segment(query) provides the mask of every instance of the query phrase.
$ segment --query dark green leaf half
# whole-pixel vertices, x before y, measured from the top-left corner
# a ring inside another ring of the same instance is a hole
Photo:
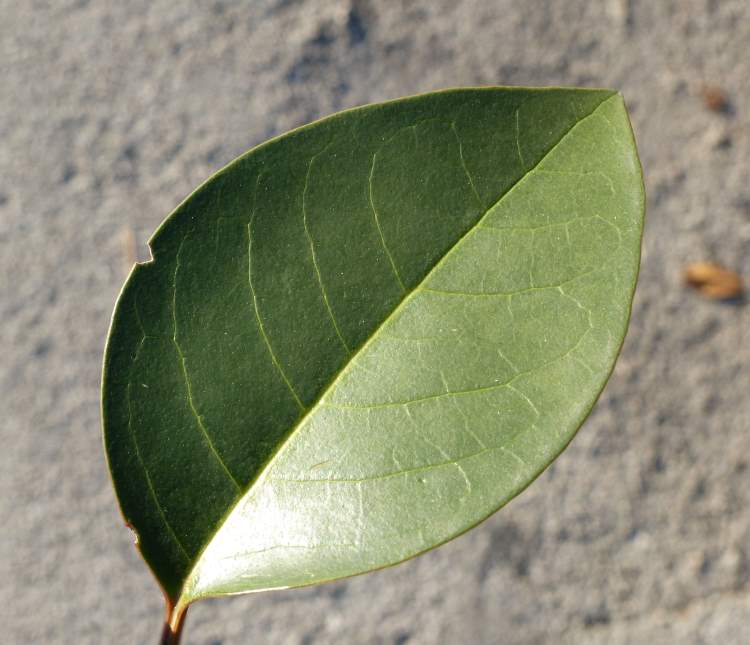
[[[610,373],[625,335],[638,268],[644,204],[641,171],[622,97],[610,91],[487,88],[446,91],[350,110],[288,133],[245,154],[210,179],[172,213],[150,241],[154,261],[135,267],[120,296],[112,323],[104,364],[103,409],[106,450],[123,514],[139,536],[139,548],[172,601],[182,606],[199,597],[317,583],[393,564],[438,545],[476,525],[527,486],[566,446],[589,412]]]

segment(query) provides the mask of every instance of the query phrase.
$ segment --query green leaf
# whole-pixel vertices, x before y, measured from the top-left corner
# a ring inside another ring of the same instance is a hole
[[[181,608],[200,597],[318,583],[391,565],[439,545],[482,521],[526,487],[563,450],[587,416],[612,369],[626,330],[638,270],[644,201],[640,165],[622,98],[609,91],[487,88],[444,91],[346,111],[284,135],[248,152],[207,181],[169,216],[150,241],[154,261],[135,266],[118,301],[107,346],[103,382],[103,415],[107,455],[123,513],[138,535],[139,548],[171,600]]]

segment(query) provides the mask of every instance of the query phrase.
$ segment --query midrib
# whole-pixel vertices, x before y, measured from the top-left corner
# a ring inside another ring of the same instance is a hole
[[[360,347],[352,355],[346,363],[333,377],[330,383],[311,405],[306,412],[293,427],[278,449],[272,454],[243,494],[238,497],[218,523],[215,530],[195,558],[193,565],[182,586],[176,609],[186,607],[192,599],[182,602],[197,567],[207,548],[240,503],[254,493],[255,489],[262,485],[268,473],[285,447],[301,429],[312,415],[317,412],[322,401],[337,385],[339,381],[347,372],[358,358],[377,337],[379,333],[392,319],[396,317],[415,295],[420,292],[431,277],[461,245],[466,238],[479,227],[491,212],[536,170],[544,161],[575,129],[592,117],[608,102],[617,97],[614,92],[605,98],[588,114],[577,121],[559,137],[557,141],[544,153],[534,165],[530,168],[487,208],[476,221],[435,264],[419,283],[408,292],[394,309],[377,327]]]

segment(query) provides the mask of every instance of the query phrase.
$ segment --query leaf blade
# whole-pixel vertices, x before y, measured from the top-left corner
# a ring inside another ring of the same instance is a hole
[[[445,199],[444,192],[439,190],[441,182],[446,182],[446,177],[463,176],[462,184],[457,188],[454,184],[453,191],[462,196],[458,199],[458,207],[454,205],[447,208],[446,212],[455,212],[456,208],[463,208],[466,214],[464,222],[469,222],[469,224],[464,223],[457,228],[454,226],[451,234],[454,235],[453,241],[451,242],[448,235],[449,242],[443,243],[441,247],[439,244],[436,252],[434,249],[431,252],[416,258],[416,260],[407,257],[403,263],[406,283],[411,287],[421,282],[420,271],[422,271],[422,275],[432,271],[436,261],[433,258],[446,256],[446,249],[453,249],[458,245],[455,242],[455,231],[458,230],[461,235],[461,240],[474,230],[474,224],[471,223],[473,217],[476,220],[476,212],[482,208],[483,200],[487,200],[489,177],[491,178],[492,170],[486,164],[484,166],[471,145],[464,146],[461,142],[462,137],[467,142],[476,141],[477,134],[467,131],[462,125],[457,130],[456,123],[461,123],[460,118],[446,119],[424,119],[415,125],[409,125],[398,128],[391,125],[390,120],[384,118],[384,122],[388,126],[380,132],[380,140],[394,145],[399,144],[392,155],[391,164],[395,164],[396,170],[392,172],[391,182],[379,195],[377,189],[378,181],[373,185],[373,179],[378,177],[375,170],[377,166],[376,153],[373,153],[371,160],[369,160],[369,169],[362,173],[359,167],[359,174],[364,175],[369,180],[365,189],[354,195],[351,186],[345,184],[337,186],[338,190],[344,191],[350,197],[363,205],[363,210],[372,218],[374,216],[377,219],[377,208],[372,207],[382,204],[381,208],[385,214],[387,223],[390,223],[391,229],[380,227],[380,222],[376,222],[377,225],[370,229],[371,238],[374,242],[379,242],[379,246],[374,243],[373,248],[381,248],[379,266],[383,268],[379,279],[374,282],[384,288],[382,290],[386,297],[382,298],[378,305],[380,308],[372,315],[376,320],[379,315],[382,316],[382,311],[390,308],[401,307],[397,304],[399,292],[397,280],[394,280],[394,274],[404,285],[398,270],[394,271],[396,267],[396,258],[400,259],[405,257],[405,254],[409,251],[399,247],[400,239],[394,232],[400,231],[404,239],[414,239],[415,233],[409,231],[408,225],[411,223],[413,218],[419,219],[423,214],[416,210],[420,206],[417,199],[411,199],[411,196],[403,190],[402,184],[408,184],[408,179],[402,182],[398,180],[408,175],[407,169],[398,167],[399,160],[403,162],[404,157],[409,159],[412,169],[421,167],[419,165],[420,160],[419,141],[435,142],[438,144],[427,146],[429,153],[426,158],[428,159],[442,150],[443,167],[441,172],[433,172],[432,183],[429,181],[427,183],[430,184],[427,188],[439,196],[439,199],[433,200],[433,214],[434,214],[434,208],[441,206],[440,201]],[[326,287],[324,282],[328,281],[335,286],[332,293],[338,296],[352,296],[352,284],[357,285],[357,280],[351,281],[351,275],[345,276],[343,280],[339,280],[335,268],[339,255],[346,257],[346,248],[342,250],[341,245],[336,246],[336,253],[329,253],[327,256],[325,246],[319,248],[323,249],[321,255],[316,258],[314,253],[315,249],[314,239],[318,239],[318,235],[324,238],[326,220],[323,217],[315,217],[316,213],[325,213],[327,207],[330,209],[330,204],[325,203],[327,198],[329,202],[334,191],[322,191],[315,192],[315,187],[323,184],[321,182],[313,181],[311,184],[310,179],[316,175],[314,174],[317,170],[321,171],[323,179],[327,179],[335,184],[335,176],[331,172],[331,167],[336,167],[338,158],[341,164],[349,164],[356,167],[358,159],[352,154],[347,157],[345,142],[338,141],[327,132],[322,133],[314,143],[316,151],[312,156],[308,155],[304,164],[301,163],[296,173],[290,173],[290,176],[280,182],[277,176],[273,185],[273,180],[269,180],[268,184],[262,173],[257,173],[256,182],[256,191],[253,197],[253,210],[252,223],[259,201],[263,202],[263,192],[260,193],[260,200],[257,188],[262,185],[266,186],[265,195],[269,195],[277,199],[280,187],[294,183],[294,178],[297,178],[297,184],[301,183],[302,202],[293,204],[298,210],[302,209],[302,231],[305,234],[300,236],[303,243],[296,247],[299,256],[307,245],[308,259],[312,262],[314,271],[309,273],[316,273],[317,293],[318,293],[316,304],[318,315],[315,316],[314,330],[317,333],[312,343],[331,349],[332,352],[339,351],[338,357],[331,364],[335,363],[341,365],[344,359],[342,356],[346,353],[346,342],[342,342],[342,336],[349,333],[353,346],[364,337],[360,329],[360,337],[356,336],[358,328],[357,324],[347,326],[346,325],[353,322],[345,307],[351,304],[344,299],[344,305],[341,304],[341,297],[338,303],[335,301],[326,302]],[[508,116],[516,122],[514,127],[512,141],[506,141],[507,144],[512,144],[517,156],[515,160],[515,168],[523,168],[524,176],[528,176],[529,172],[524,164],[533,162],[532,169],[535,168],[539,163],[536,158],[546,156],[547,150],[536,145],[528,145],[518,137],[522,129],[520,126],[525,123],[525,118],[522,118],[521,115],[527,115],[526,111],[522,111],[522,107],[527,106],[524,109],[535,115],[534,122],[538,125],[540,109],[533,108],[533,100],[541,97],[548,100],[549,94],[546,97],[542,94],[527,93],[522,100],[517,100],[512,109],[505,109]],[[234,592],[239,590],[249,590],[253,588],[258,588],[258,580],[252,584],[245,584],[239,588],[230,586],[219,586],[212,589],[211,585],[203,585],[203,587],[195,582],[201,578],[201,575],[192,575],[185,590],[185,599],[218,593]],[[171,268],[167,261],[161,260],[160,256],[165,257],[168,256],[168,250],[170,246],[178,249],[176,257],[179,258],[179,253],[186,241],[190,237],[190,232],[182,237],[181,241],[179,238],[176,241],[173,240],[169,241],[168,232],[163,226],[164,237],[161,238],[163,242],[155,241],[155,257],[157,258],[157,263],[160,261],[164,262],[161,273],[167,274]],[[215,528],[210,528],[203,533],[212,537],[208,540],[208,547],[205,544],[192,549],[191,557],[199,560],[200,566],[193,568],[193,573],[202,574],[207,567],[200,564],[205,563],[207,554],[210,556],[213,550],[216,551],[215,545],[222,542],[215,534]],[[419,448],[423,453],[429,453],[431,451],[431,461],[429,460],[432,465],[440,463],[441,458],[447,464],[457,460],[446,459],[455,455],[446,452],[445,448],[440,446],[430,437],[421,440],[421,447]],[[331,563],[327,570],[329,574],[331,571],[339,571],[341,575],[350,575],[361,571],[363,566],[368,565],[371,568],[376,566],[384,566],[399,560],[392,557],[379,560],[371,558],[369,559],[362,557],[361,549],[355,549],[355,552],[359,553],[361,568],[337,569],[337,564]],[[447,286],[455,287],[453,290],[455,293],[450,296],[447,293],[437,293],[447,291],[444,281],[442,284],[439,280],[429,288],[433,291],[430,293],[426,287],[423,296],[445,299],[454,297],[466,298],[467,296],[460,296],[466,286],[460,282]],[[582,233],[576,227],[580,227],[583,221],[573,220],[553,225],[565,231],[569,240],[572,231],[573,239],[577,239],[576,235],[583,235],[584,242],[589,238],[586,237],[585,230]],[[267,563],[277,561],[281,552],[278,544],[271,543],[270,548],[268,544],[260,544],[261,548],[255,549],[262,554]],[[569,305],[564,312],[559,302],[556,305],[558,311],[564,313],[572,321],[570,324],[580,324],[582,308],[569,301],[572,296],[568,297]],[[225,204],[222,207],[222,215],[215,219],[227,221],[223,225],[236,231],[243,221],[243,215],[241,213],[238,215],[232,214],[226,217],[227,209]],[[520,406],[517,417],[522,419],[524,414],[535,407],[528,395],[522,392],[516,395],[516,406]],[[571,96],[575,98],[576,94],[562,92],[556,97],[556,101],[552,101],[554,105],[551,107],[548,104],[547,109],[553,116],[547,115],[548,120],[556,118],[556,110],[560,105],[571,101]],[[522,234],[516,222],[515,228],[519,231],[502,232],[504,218],[507,220],[507,214],[504,215],[501,208],[494,212],[497,220],[494,223],[497,226],[501,236],[510,236],[509,239]],[[534,268],[534,254],[531,254],[531,264],[526,268],[532,283],[529,288],[534,289],[534,279],[543,279],[545,267],[537,263],[537,267]],[[600,172],[599,168],[590,170],[591,176],[581,175],[580,182],[593,182],[593,185],[588,187],[590,189],[593,188],[600,192],[606,192],[602,187],[602,177],[597,177],[596,172]],[[298,555],[303,552],[315,553],[315,549],[309,546],[316,543],[308,539],[304,544],[288,544],[287,551],[293,551]],[[512,351],[503,352],[507,355],[498,357],[502,365],[508,370],[514,367],[518,371],[517,363],[519,362],[519,356],[510,356],[513,353]],[[503,460],[518,464],[520,460],[522,463],[524,459],[515,454],[512,449],[506,446],[501,447],[504,449],[499,451],[503,454]],[[459,458],[462,464],[465,457],[467,466],[473,463],[472,460],[480,459],[480,454],[489,454],[482,448],[475,449],[473,453],[470,451]],[[341,560],[343,559],[341,549],[345,548],[344,541],[333,540],[329,544],[338,545],[334,549],[333,555],[329,554],[321,559],[327,562],[335,556]],[[588,287],[585,284],[578,284],[575,281],[580,279],[585,281],[586,275],[593,275],[593,272],[584,273],[580,277],[571,274],[568,281],[575,288],[585,294]],[[443,370],[437,370],[441,372],[442,380],[445,380],[445,369],[451,364],[451,361],[461,360],[454,350],[444,351],[445,356],[440,359],[447,362]],[[499,182],[496,180],[496,190],[508,192],[508,186],[518,185],[518,179],[512,181],[512,177],[509,180],[507,174]],[[272,295],[269,295],[268,290],[265,293],[261,292],[259,297],[255,294],[255,311],[258,316],[258,302],[260,302],[265,312],[266,303],[272,302]],[[629,267],[630,278],[626,277],[624,287],[630,287],[632,296],[632,286],[634,285],[635,275],[634,272],[637,271],[637,261]],[[420,552],[423,548],[417,548],[417,545],[402,546],[398,552],[405,557]],[[274,234],[277,236],[277,243],[279,231],[277,230],[282,227],[268,223],[269,220],[267,217],[265,233],[269,235],[269,239],[274,240]],[[496,366],[494,367],[486,361],[482,364],[482,353],[473,359],[480,368],[480,373],[483,369],[487,373],[487,370],[492,371],[494,368],[496,373]],[[351,513],[353,517],[356,513],[361,511],[354,507],[364,501],[361,493],[356,493],[359,496],[357,500],[352,497],[350,501]],[[343,323],[341,329],[337,329],[333,323],[336,318],[334,311],[337,307],[345,313],[342,317]],[[250,224],[247,224],[248,241],[247,267],[248,266],[248,282],[251,274],[251,263],[249,250],[252,238],[250,233]],[[206,320],[194,320],[195,326],[186,332],[186,338],[199,332],[201,324],[206,324]],[[569,254],[569,257],[563,258],[572,267],[582,267],[581,259]],[[634,221],[637,221],[642,212],[642,200],[640,205],[635,204],[630,215]],[[184,568],[183,568],[178,575],[173,577],[175,579],[175,584],[172,585],[176,590],[184,578],[188,576]],[[461,471],[465,466],[450,466],[459,479],[463,479],[465,485],[468,478],[465,473],[462,476]],[[404,223],[390,214],[406,211],[410,213],[410,219]],[[292,416],[288,414],[286,419],[279,420],[279,427],[283,428],[277,436],[282,437],[284,427],[288,428],[292,424],[289,419]],[[558,177],[556,175],[560,170],[552,167],[548,169],[550,177],[547,178],[548,181],[554,180],[561,181],[562,174]],[[299,580],[292,575],[293,572],[289,572],[285,582],[294,581],[294,584],[305,584],[310,582],[310,579]],[[312,395],[309,390],[301,395],[304,397],[306,407],[316,400],[314,393]],[[601,230],[596,235],[605,240],[608,230],[607,223],[603,221],[600,226]],[[554,265],[560,265],[560,256],[554,263],[549,262],[545,265],[548,273],[555,273]],[[531,240],[532,251],[535,243],[535,236],[541,236],[540,239],[546,236],[539,233],[531,232],[525,236]],[[305,564],[303,557],[301,562],[298,556],[296,560],[288,552],[283,556],[289,565],[290,561]],[[449,531],[440,539],[436,534],[430,538],[433,545],[445,539],[452,533]],[[219,565],[215,563],[220,561],[226,564],[226,558],[214,558],[214,564],[207,568],[221,569],[223,565]],[[385,257],[391,254],[386,239],[395,241],[392,257],[389,262]],[[357,138],[358,143],[364,135],[372,136],[373,130],[362,132],[360,127],[360,132],[353,137]],[[631,174],[639,180],[640,174],[636,159],[635,164],[631,169]],[[573,128],[577,127],[575,123],[580,122],[579,116],[581,113],[580,105],[578,111],[574,110]],[[219,247],[219,240],[222,239],[222,232],[217,224],[215,236],[216,235],[216,247]],[[610,368],[614,360],[611,350],[605,361],[605,366]],[[273,330],[278,330],[278,326],[282,322],[278,315],[273,320]],[[467,273],[465,268],[459,271],[453,270],[454,277],[463,275],[465,279]],[[215,527],[223,521],[222,519],[211,518],[208,523]],[[599,104],[605,101],[612,95],[609,93],[595,97],[599,99]],[[486,240],[479,240],[474,251],[481,250],[483,244],[488,247]],[[266,348],[270,351],[273,344],[278,342],[272,338],[270,340],[267,337]],[[358,316],[361,316],[362,300],[360,299],[355,307]],[[461,385],[475,386],[471,381],[476,380],[476,375],[466,379],[466,383]],[[277,575],[270,586],[289,586],[288,584],[277,584],[280,580]],[[633,142],[627,143],[626,148],[631,152],[631,156],[634,154]],[[400,427],[410,422],[408,419],[401,419],[396,425]],[[536,291],[529,291],[527,294],[516,294],[522,297],[525,295],[536,297]],[[186,314],[179,317],[181,321],[190,321],[190,315]],[[231,508],[236,503],[238,498],[236,495],[230,503],[225,505]],[[178,306],[175,304],[172,311],[174,318],[177,319]],[[621,104],[615,117],[625,115]],[[548,250],[555,250],[555,244],[547,240]],[[286,362],[293,357],[289,352],[281,359]],[[327,378],[330,380],[332,374],[337,373],[337,369],[329,370]],[[290,374],[299,368],[292,363],[290,364]],[[317,465],[320,473],[325,473],[325,465]],[[157,248],[159,244],[164,244],[167,252],[161,251]],[[319,575],[317,580],[328,579],[328,574]],[[175,276],[174,284],[177,284],[177,266],[174,267],[174,276]],[[498,235],[497,231],[487,231],[487,235],[494,236]],[[293,328],[285,333],[287,337],[291,334],[293,336],[295,332]],[[449,152],[448,141],[452,141],[452,156]],[[559,441],[554,445],[559,452],[562,448]],[[356,128],[356,124],[347,123],[346,128]],[[276,512],[278,517],[285,516],[278,508]],[[384,143],[377,149],[388,151]],[[625,293],[623,300],[627,300],[629,306],[629,294]],[[373,362],[375,365],[382,364],[382,358]],[[375,106],[375,119],[378,117],[377,111],[381,106]],[[219,273],[236,275],[232,271],[224,271]],[[288,288],[286,294],[299,293]],[[302,345],[296,344],[291,348],[299,350]],[[419,433],[419,423],[414,432],[415,437]],[[519,310],[524,315],[528,314],[522,306]],[[271,208],[272,206],[267,200],[264,208]],[[449,227],[455,224],[455,222],[443,222]],[[325,464],[327,460],[322,458],[317,464]],[[259,276],[269,269],[259,269]],[[486,350],[488,346],[487,341],[492,339],[483,339]],[[268,248],[278,248],[278,244],[275,245],[269,244]],[[624,334],[623,321],[620,318],[620,325]],[[379,383],[372,383],[375,392]],[[500,134],[507,137],[507,132],[504,129]],[[206,205],[201,203],[198,204],[205,211]],[[175,302],[177,302],[177,289],[175,285]],[[200,421],[200,416],[197,411],[194,416]],[[638,240],[640,239],[640,230],[636,231]],[[631,244],[632,248],[639,248],[638,244]],[[416,535],[419,531],[411,530],[411,534]],[[470,93],[461,97],[464,100],[468,96],[471,97]],[[512,318],[513,311],[509,306],[508,309]],[[179,590],[171,592],[173,598],[175,593],[179,594]],[[268,257],[262,259],[260,266],[263,266],[263,259],[267,262]],[[560,124],[557,123],[557,133],[560,131]],[[266,582],[260,585],[260,587],[269,586]],[[444,384],[446,389],[450,389],[450,384]],[[528,484],[529,476],[527,476],[524,486]],[[316,553],[315,558],[321,558],[320,553]],[[305,290],[305,293],[312,293],[312,289]],[[156,568],[153,561],[149,561],[153,568]],[[478,306],[486,308],[486,302]],[[176,328],[178,328],[176,322],[174,336],[177,336]],[[629,126],[624,130],[620,127],[621,132],[627,130],[629,132]],[[360,165],[363,166],[363,159],[359,159]],[[282,261],[280,264],[285,267],[287,263]],[[304,182],[300,182],[300,177],[304,176]],[[147,330],[143,330],[144,337],[147,335]],[[348,541],[347,544],[356,544],[356,542]],[[321,163],[319,170],[315,163]],[[294,283],[294,276],[288,282]],[[473,294],[476,300],[480,294]],[[283,442],[289,441],[282,438],[278,439]],[[342,501],[346,496],[341,496],[338,498]],[[473,209],[465,204],[473,204]],[[509,274],[512,278],[514,272],[510,271]],[[452,534],[456,534],[457,532],[454,527]],[[386,164],[384,168],[394,167]],[[505,90],[508,94],[512,94],[512,91]],[[555,134],[555,128],[549,128]],[[425,197],[424,193],[416,197]],[[422,541],[422,547],[428,542]],[[595,110],[598,109],[598,105],[591,109]],[[383,158],[387,158],[386,153],[383,153]],[[419,227],[417,227],[416,234],[419,234]],[[543,313],[545,309],[543,306],[540,310]],[[285,334],[278,334],[277,339]],[[436,236],[440,239],[444,237],[441,235]],[[318,392],[321,388],[318,381]],[[625,117],[625,125],[627,125],[627,117]],[[427,194],[426,199],[428,200],[431,197]],[[585,250],[585,246],[577,245]],[[245,305],[249,307],[249,299]],[[476,330],[472,330],[476,338]],[[512,471],[512,467],[508,466],[508,470]],[[163,576],[159,576],[164,584]],[[595,243],[594,246],[600,248],[601,244],[598,246]],[[306,567],[296,567],[302,570]],[[242,160],[235,163],[242,164]],[[390,285],[390,292],[386,285]],[[485,298],[488,294],[481,294]],[[281,531],[280,535],[284,535],[284,531]],[[110,455],[110,464],[113,461]],[[598,184],[594,179],[600,180]],[[208,200],[210,213],[210,200]],[[314,226],[323,227],[315,229]],[[220,534],[224,528],[219,529]],[[481,124],[481,119],[476,119]],[[474,253],[469,253],[470,258]],[[549,294],[544,294],[549,299]],[[315,454],[313,449],[310,454]],[[204,582],[207,578],[203,575]],[[461,136],[459,136],[459,130],[461,130]],[[197,201],[194,195],[193,201]],[[193,267],[193,275],[196,273]],[[521,279],[517,275],[515,279]],[[571,347],[566,349],[573,351]],[[523,351],[520,355],[522,360]],[[328,321],[327,326],[323,324]],[[303,530],[300,535],[305,534]],[[336,221],[337,225],[341,220]],[[527,107],[532,104],[532,108]],[[510,146],[506,145],[506,150]],[[313,227],[308,224],[313,223]],[[436,280],[439,276],[434,276]],[[188,303],[192,298],[188,298]],[[274,312],[270,312],[272,317]],[[459,486],[463,484],[459,481]],[[330,152],[336,153],[329,155]],[[349,279],[350,283],[345,282]],[[544,104],[544,101],[541,101],[541,104]],[[340,161],[340,159],[343,157],[343,161]],[[195,312],[192,312],[195,318]],[[336,482],[330,482],[329,485]],[[125,504],[122,509],[125,510]],[[543,243],[540,248],[544,247]],[[326,167],[328,174],[326,175]],[[194,350],[190,350],[192,354]],[[380,401],[387,403],[388,401]],[[226,523],[221,525],[224,527]],[[272,558],[269,554],[273,554]],[[158,565],[158,557],[156,559]],[[328,234],[331,234],[329,229]],[[528,244],[529,240],[525,241]],[[270,265],[264,264],[267,267]],[[436,383],[439,386],[442,384]],[[458,423],[463,423],[459,420]],[[200,533],[200,528],[197,532]],[[396,206],[393,205],[398,202]],[[486,276],[484,280],[488,279]],[[261,327],[260,324],[256,326]],[[428,99],[425,97],[426,102]],[[200,391],[205,392],[203,389]],[[414,139],[414,143],[411,140]],[[364,158],[367,161],[367,157]],[[403,233],[406,230],[406,234]]]

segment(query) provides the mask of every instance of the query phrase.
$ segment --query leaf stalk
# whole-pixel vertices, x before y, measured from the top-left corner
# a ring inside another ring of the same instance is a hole
[[[168,611],[167,618],[164,625],[159,643],[159,645],[179,645],[184,625],[187,612],[187,607],[179,607],[168,606]]]

